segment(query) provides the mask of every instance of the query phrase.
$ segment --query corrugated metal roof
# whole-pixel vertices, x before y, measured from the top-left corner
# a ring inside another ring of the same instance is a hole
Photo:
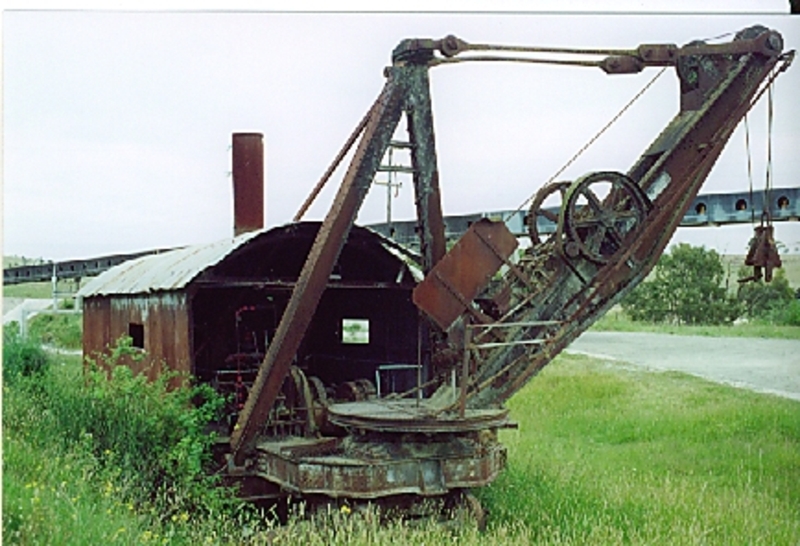
[[[410,251],[400,249],[400,245],[388,240],[381,234],[368,228],[364,228],[374,234],[381,239],[383,248],[404,263],[408,268],[412,276],[416,282],[421,282],[425,276],[419,264],[420,258]]]
[[[234,251],[267,230],[260,230],[208,244],[190,246],[164,253],[151,255],[125,262],[106,271],[82,287],[77,295],[81,297],[99,296],[115,294],[136,294],[178,290],[184,288],[195,278],[208,268],[219,263]]]
[[[229,238],[209,244],[188,246],[180,249],[127,261],[104,272],[83,286],[77,294],[81,297],[104,296],[115,294],[143,294],[179,290],[184,288],[207,269],[218,264],[235,251],[257,237],[272,230],[264,229],[243,234],[237,237]],[[405,263],[417,281],[421,280],[423,275],[418,265],[414,263],[413,253],[400,251],[397,244],[371,229],[354,227],[372,233],[387,251]],[[274,229],[278,230],[287,227],[283,226]]]

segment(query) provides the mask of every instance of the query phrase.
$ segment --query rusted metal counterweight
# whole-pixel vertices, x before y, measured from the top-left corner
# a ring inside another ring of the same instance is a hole
[[[502,223],[483,220],[472,225],[445,257],[437,263],[430,273],[414,290],[414,303],[434,320],[441,330],[447,331],[456,319],[466,312],[473,314],[480,321],[491,321],[491,319],[473,308],[472,302],[489,283],[493,275],[507,262],[518,245],[517,240]]]
[[[740,280],[742,282],[753,280],[759,280],[763,277],[766,282],[771,282],[773,275],[773,269],[781,267],[782,264],[774,238],[774,229],[772,225],[764,225],[755,227],[755,235],[751,242],[745,261],[745,265],[754,268],[754,273],[752,277]]]

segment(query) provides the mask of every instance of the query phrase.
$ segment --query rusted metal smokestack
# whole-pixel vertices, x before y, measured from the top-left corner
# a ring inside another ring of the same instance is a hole
[[[263,133],[232,133],[232,167],[234,207],[234,236],[251,231],[262,229],[264,225],[264,170]]]

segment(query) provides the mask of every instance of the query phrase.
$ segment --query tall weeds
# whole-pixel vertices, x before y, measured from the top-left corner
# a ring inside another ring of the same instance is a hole
[[[204,388],[167,389],[168,376],[150,384],[118,364],[136,354],[126,340],[83,372],[78,357],[60,356],[56,361],[12,337],[3,354],[11,378],[3,387],[3,540],[10,544],[304,544],[461,544],[797,544],[800,537],[800,414],[797,402],[736,390],[677,374],[657,374],[623,368],[585,358],[562,355],[508,403],[519,430],[502,431],[502,440],[509,448],[509,467],[494,484],[477,492],[490,516],[485,533],[462,521],[451,527],[436,521],[385,521],[374,512],[344,505],[312,516],[297,514],[278,527],[250,506],[239,502],[213,476],[209,448],[212,441],[204,427],[222,401]]]
[[[127,366],[119,365],[123,358],[139,358],[127,338],[121,339],[108,355],[88,360],[85,367],[55,365],[41,349],[11,334],[4,342],[4,439],[10,448],[51,454],[52,459],[68,453],[83,462],[81,467],[101,497],[123,506],[133,506],[140,513],[146,513],[161,525],[170,525],[215,514],[237,512],[239,504],[230,490],[221,486],[212,466],[211,449],[215,439],[207,430],[208,423],[214,419],[225,401],[206,385],[190,385],[171,390],[167,385],[175,375],[168,372],[155,381],[147,381],[143,375],[134,375]],[[18,523],[33,515],[21,513],[16,518]]]
[[[20,336],[18,328],[3,328],[3,380],[6,385],[13,384],[25,378],[39,378],[47,371],[49,360],[46,353],[38,343],[29,340]]]

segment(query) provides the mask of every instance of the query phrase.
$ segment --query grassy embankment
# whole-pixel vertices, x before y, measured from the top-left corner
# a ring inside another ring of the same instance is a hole
[[[454,540],[463,544],[601,544],[618,543],[741,544],[752,543],[797,544],[800,538],[800,403],[720,386],[680,374],[631,371],[583,357],[563,355],[510,401],[509,407],[520,428],[502,433],[502,440],[509,448],[508,468],[493,485],[477,492],[490,513],[488,530],[481,534],[470,525],[444,526],[432,522],[410,525],[396,522],[380,526],[368,515],[335,513],[323,520],[294,520],[282,528],[259,523],[246,513],[223,505],[216,511],[163,508],[181,505],[178,498],[165,505],[145,501],[131,479],[121,479],[125,454],[91,450],[92,437],[80,442],[67,441],[65,433],[54,428],[53,411],[43,411],[18,384],[4,385],[3,531],[5,539],[15,543],[108,544],[254,544],[271,542],[275,544],[451,544]],[[62,394],[78,392],[83,384],[77,358],[60,357],[51,370]]]
[[[55,314],[45,311],[30,318],[28,326],[29,335],[35,340],[46,344],[68,349],[80,349],[82,345],[82,316],[77,313],[59,313]],[[52,299],[52,287],[50,282],[39,282],[37,283],[26,283],[15,285],[3,285],[3,296],[8,298]],[[73,300],[62,300],[62,306],[68,301],[71,305]]]
[[[522,423],[520,432],[505,435],[504,440],[510,447],[509,470],[487,493],[496,518],[508,521],[521,518],[540,540],[556,543],[563,539],[577,543],[681,543],[740,544],[760,542],[794,545],[800,538],[800,490],[796,486],[800,477],[800,403],[712,384],[680,374],[625,370],[585,358],[561,358],[510,402],[511,409]]]

